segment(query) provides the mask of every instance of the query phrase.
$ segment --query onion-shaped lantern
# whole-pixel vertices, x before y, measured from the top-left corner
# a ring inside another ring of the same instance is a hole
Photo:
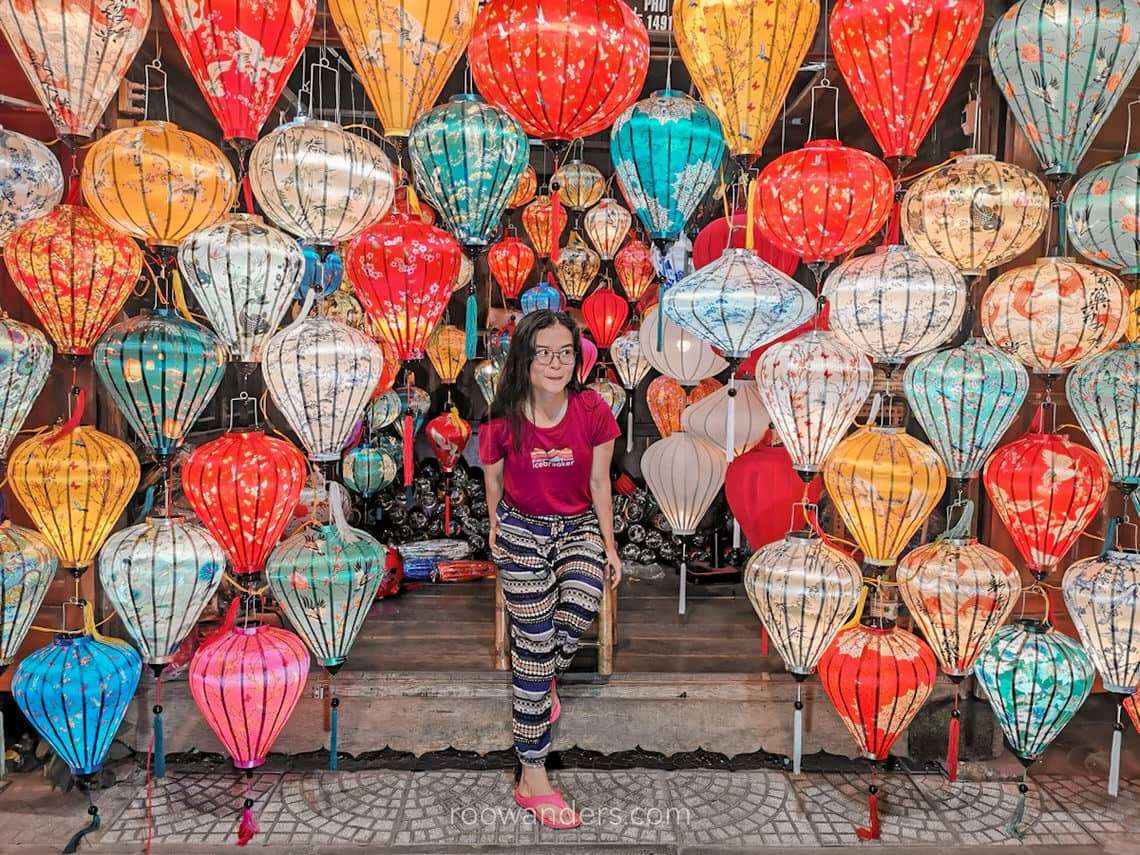
[[[632,221],[631,213],[615,199],[607,197],[601,199],[586,212],[583,218],[583,226],[587,236],[603,261],[611,261],[620,250],[628,234]]]
[[[1066,383],[1066,395],[1070,406],[1093,447],[1108,465],[1114,483],[1129,494],[1140,484],[1140,406],[1140,344],[1127,343],[1082,361],[1070,373]]]
[[[405,386],[396,390],[400,396],[403,407],[411,417],[411,425],[413,434],[418,433],[425,423],[427,415],[431,408],[431,395],[425,390],[415,386]],[[394,423],[398,433],[402,439],[405,435],[406,426],[404,419],[397,419]]]
[[[374,398],[367,408],[367,416],[370,428],[375,431],[393,424],[401,414],[404,406],[403,400],[401,396],[402,390],[392,389]]]
[[[603,175],[596,167],[578,160],[572,160],[559,167],[551,178],[552,188],[556,182],[561,200],[569,208],[576,211],[584,211],[594,205],[601,199],[605,189],[605,181]]]
[[[625,324],[629,314],[629,309],[625,300],[614,292],[611,287],[601,287],[583,301],[582,310],[584,318],[597,346],[603,349],[611,348]]]
[[[5,188],[0,204],[0,245],[19,226],[46,214],[62,200],[64,185],[60,162],[47,146],[33,138],[17,132],[0,128],[0,186]]]
[[[561,289],[571,303],[580,303],[585,297],[592,285],[599,271],[601,262],[599,255],[587,246],[576,231],[571,233],[568,245],[560,249],[558,260],[553,264]]]
[[[523,227],[537,255],[541,258],[551,258],[567,222],[567,215],[560,205],[556,210],[551,202],[551,197],[546,195],[538,195],[523,209],[522,216]]]
[[[0,526],[0,603],[4,604],[0,612],[0,673],[8,668],[14,660],[53,582],[59,561],[45,539],[37,532],[5,520]]]
[[[541,280],[538,284],[522,293],[519,300],[523,316],[531,312],[543,309],[547,309],[555,312],[560,311],[564,303],[564,298],[560,291],[546,280]]]
[[[692,386],[704,379],[714,376],[729,366],[726,361],[714,353],[710,345],[668,318],[662,318],[662,324],[658,323],[659,307],[654,306],[646,313],[639,331],[642,353],[653,368],[687,386]]]
[[[1140,273],[1140,204],[1137,200],[1140,192],[1140,152],[1127,154],[1118,161],[1098,166],[1085,173],[1073,186],[1066,207],[1066,226],[1068,237],[1080,254],[1101,265],[1117,269],[1122,275],[1133,276]]]
[[[1039,374],[1059,374],[1066,368],[1107,348],[1123,335],[1127,320],[1128,294],[1120,280],[1108,271],[1077,262],[1071,258],[1049,257],[1004,273],[992,282],[983,295],[980,307],[980,320],[987,340],[996,347],[1014,356]]]
[[[446,324],[437,328],[426,346],[426,353],[441,382],[448,385],[454,384],[467,361],[465,349],[465,336],[463,331],[452,325]]]
[[[512,194],[507,203],[507,208],[514,209],[524,206],[535,197],[538,184],[536,171],[528,162],[525,167]]]
[[[854,258],[837,266],[828,277],[822,293],[829,300],[831,329],[844,342],[878,362],[899,365],[909,357],[933,349],[953,336],[961,323],[967,301],[967,289],[961,274],[950,263],[935,257],[920,255],[901,245],[894,245],[870,255]]]
[[[366,497],[372,496],[392,483],[399,473],[396,459],[384,449],[366,442],[346,452],[342,464],[342,474],[345,484],[349,489]]]
[[[485,359],[477,363],[473,372],[475,381],[488,407],[492,404],[497,391],[503,368],[502,364],[492,359]]]
[[[729,461],[757,446],[768,433],[771,421],[754,382],[746,381],[734,386],[721,386],[695,402],[690,403],[683,411],[681,417],[681,429],[688,433],[705,439],[724,450]],[[730,395],[734,401],[730,407]],[[729,418],[733,418],[733,424],[729,424]]]
[[[637,303],[657,282],[657,272],[652,260],[649,247],[637,240],[631,240],[614,256],[614,269],[628,300],[632,303]]]
[[[425,431],[430,445],[444,473],[451,473],[455,468],[470,438],[472,431],[470,423],[459,417],[457,409],[453,408],[451,410],[440,414],[426,424]]]
[[[524,242],[513,235],[507,235],[491,246],[487,253],[487,263],[489,270],[500,288],[503,297],[507,300],[517,300],[526,284],[534,265],[535,257],[534,251]]]
[[[45,385],[52,366],[52,349],[45,336],[36,328],[8,318],[0,312],[0,460],[4,459],[27,417],[33,404]]]

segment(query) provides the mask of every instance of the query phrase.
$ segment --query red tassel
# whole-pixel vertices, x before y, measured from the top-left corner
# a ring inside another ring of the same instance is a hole
[[[558,224],[562,216],[562,207],[560,199],[560,190],[554,190],[551,195],[550,240],[550,261],[555,264],[559,258],[559,231]]]
[[[632,495],[636,489],[636,484],[629,475],[623,472],[614,480],[613,485],[614,491],[624,496]]]
[[[242,179],[242,187],[245,205],[247,213],[251,214],[255,213],[253,197],[249,178],[246,174]]]
[[[960,726],[960,714],[956,704],[950,720],[947,759],[946,763],[947,769],[947,777],[950,782],[956,782],[958,777]]]
[[[892,208],[885,235],[885,244],[889,246],[893,245],[897,245],[901,242],[900,238],[901,224],[900,205],[897,198],[892,207]]]
[[[769,654],[769,635],[766,627],[762,623],[761,632],[761,656],[766,658]]]
[[[868,798],[869,820],[869,827],[856,827],[856,835],[863,840],[876,840],[880,839],[880,824],[877,795],[877,788],[873,784]]]
[[[238,846],[246,846],[249,842],[260,830],[259,826],[254,818],[250,808],[244,808],[238,828]]]
[[[445,495],[444,522],[444,529],[445,537],[450,537],[451,533],[451,507],[450,490]]]
[[[414,425],[412,415],[409,413],[404,416],[403,449],[404,487],[411,487],[413,482],[414,456],[413,452],[414,438]]]
[[[67,419],[56,433],[45,441],[49,444],[55,442],[65,437],[80,425],[84,414],[86,398],[85,390],[81,388],[77,388],[73,390],[75,397],[75,402],[73,406],[71,416]]]

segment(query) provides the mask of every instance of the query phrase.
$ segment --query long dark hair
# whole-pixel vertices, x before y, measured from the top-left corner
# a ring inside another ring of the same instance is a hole
[[[522,318],[511,337],[509,349],[495,396],[491,404],[489,414],[493,418],[503,417],[507,420],[514,448],[518,450],[521,446],[526,420],[524,407],[531,397],[530,370],[535,354],[535,341],[539,331],[558,325],[565,327],[571,334],[575,356],[574,363],[567,389],[571,392],[579,392],[582,387],[578,377],[578,370],[582,360],[579,329],[567,313],[544,309],[530,312]]]

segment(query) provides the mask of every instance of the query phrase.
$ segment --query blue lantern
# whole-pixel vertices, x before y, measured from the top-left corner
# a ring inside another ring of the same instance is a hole
[[[932,445],[947,465],[948,473],[953,478],[964,479],[976,476],[1016,416],[1026,396],[1029,384],[1028,375],[1022,364],[980,339],[972,338],[959,347],[931,352],[916,358],[907,368],[903,383],[906,396],[912,410]]]
[[[666,89],[632,105],[615,121],[611,133],[610,150],[615,172],[626,198],[647,230],[651,239],[660,246],[677,238],[715,181],[726,147],[719,121],[711,111],[682,92]]]
[[[365,442],[346,453],[342,463],[342,472],[345,486],[365,497],[375,494],[392,483],[398,473],[396,459],[384,449],[370,443]]]
[[[0,674],[13,662],[49,590],[59,564],[59,560],[44,538],[35,530],[18,526],[7,520],[0,524]]]
[[[304,270],[301,283],[296,293],[296,299],[303,301],[309,290],[317,286],[316,298],[330,297],[340,285],[343,277],[343,262],[338,251],[329,252],[322,263],[318,250],[302,241],[298,241],[302,248],[304,259]]]
[[[523,292],[520,298],[520,305],[524,316],[534,311],[545,309],[556,312],[561,310],[563,298],[561,292],[552,285],[545,281],[540,281],[537,285]]]
[[[1140,343],[1124,343],[1111,350],[1093,356],[1080,362],[1071,370],[1066,382],[1066,396],[1071,407],[1093,448],[1108,465],[1114,483],[1125,493],[1132,493],[1140,483]]]
[[[1126,275],[1140,274],[1140,152],[1128,154],[1120,160],[1093,168],[1075,183],[1068,199],[1066,225],[1068,236],[1080,254],[1101,265],[1113,268]]]

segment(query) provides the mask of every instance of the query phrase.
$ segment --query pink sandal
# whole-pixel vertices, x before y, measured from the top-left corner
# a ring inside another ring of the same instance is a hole
[[[552,726],[557,721],[560,715],[561,707],[557,694],[553,695],[553,696],[549,722]],[[552,677],[551,684],[551,688],[553,692],[556,683]]]
[[[548,794],[528,797],[521,795],[517,787],[513,791],[514,799],[518,805],[532,814],[537,821],[544,826],[556,830],[567,830],[579,827],[582,821],[580,816],[566,804],[561,793],[557,791]],[[557,812],[552,818],[549,813],[542,810],[543,806],[557,808]],[[572,818],[567,820],[563,819],[568,811]]]

